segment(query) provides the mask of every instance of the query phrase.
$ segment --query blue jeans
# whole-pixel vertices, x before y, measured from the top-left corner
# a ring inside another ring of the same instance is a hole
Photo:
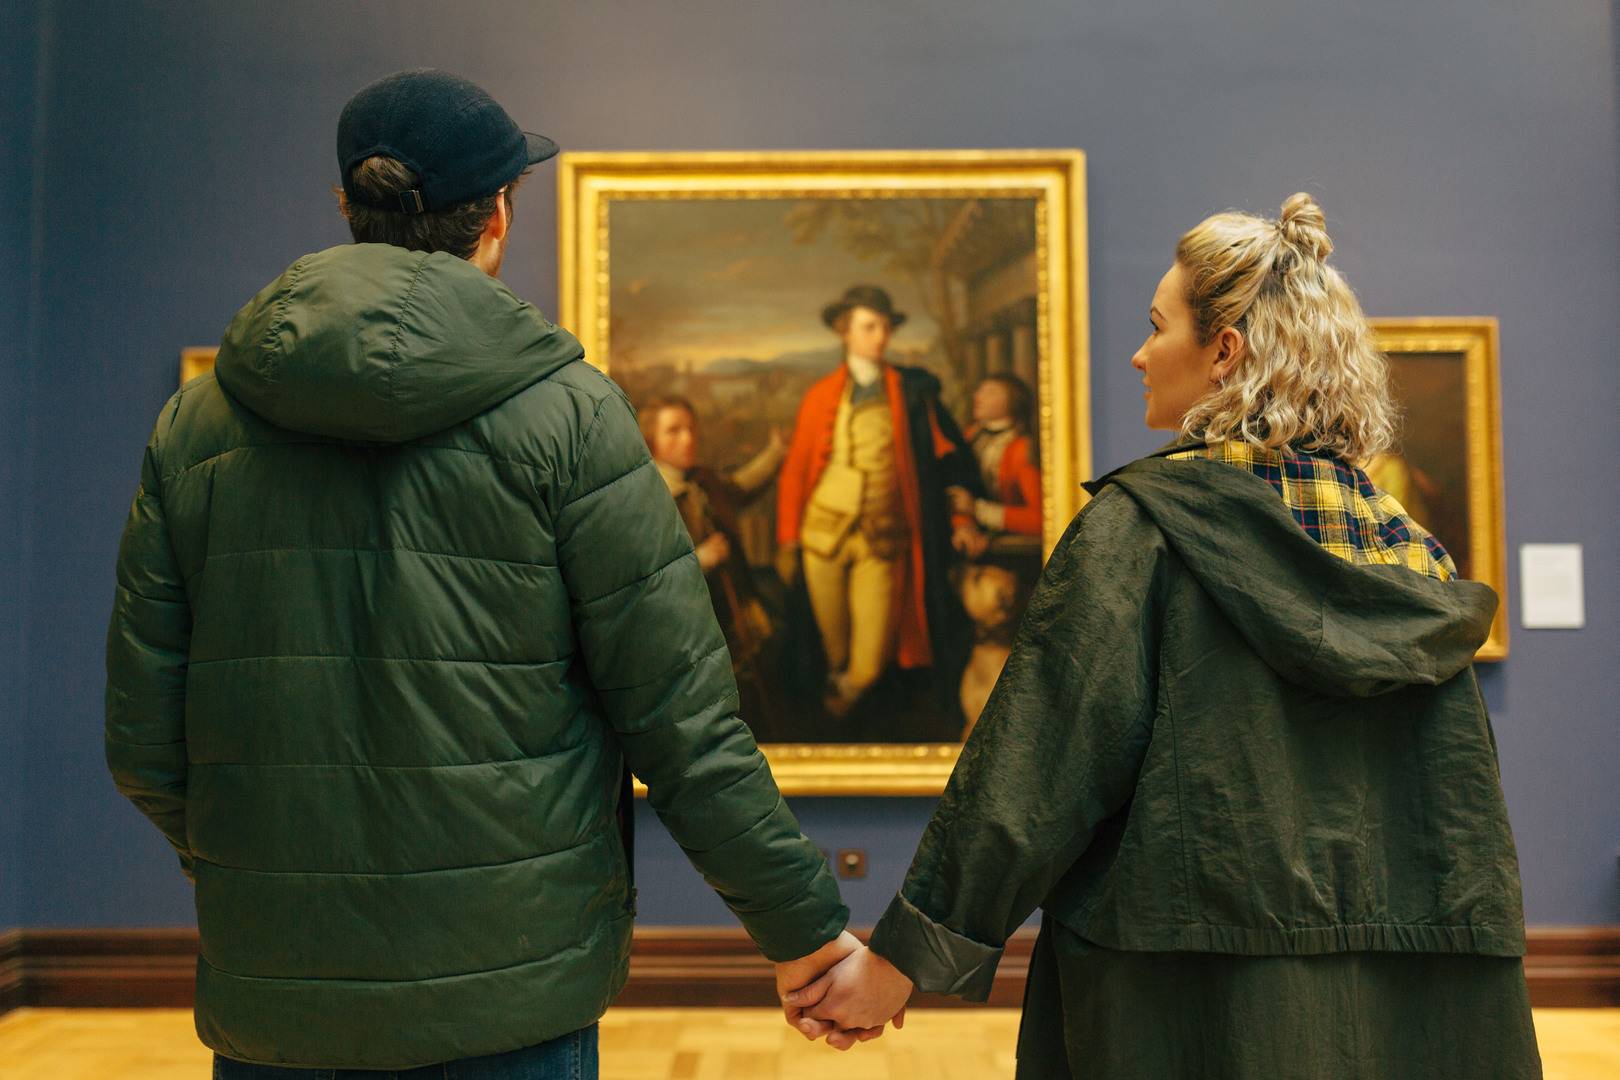
[[[544,1043],[504,1053],[400,1070],[304,1069],[244,1063],[218,1055],[214,1059],[213,1080],[598,1080],[598,1028],[593,1025]]]

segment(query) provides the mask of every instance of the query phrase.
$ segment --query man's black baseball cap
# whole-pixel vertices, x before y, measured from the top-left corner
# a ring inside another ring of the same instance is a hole
[[[546,160],[559,152],[556,144],[545,136],[523,132],[500,105],[477,85],[447,72],[424,68],[398,72],[368,85],[353,96],[343,109],[337,130],[337,148],[344,193],[351,201],[385,210],[417,213],[437,210],[493,194],[520,175],[527,166]],[[362,197],[351,184],[353,166],[376,154],[403,162],[421,178],[419,186],[383,203]]]

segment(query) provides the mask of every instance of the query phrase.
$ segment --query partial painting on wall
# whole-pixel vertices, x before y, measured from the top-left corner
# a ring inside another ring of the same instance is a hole
[[[1379,346],[1389,359],[1392,390],[1403,415],[1397,447],[1367,464],[1368,474],[1378,486],[1395,496],[1415,519],[1431,531],[1451,553],[1461,576],[1491,585],[1501,600],[1490,636],[1478,654],[1481,660],[1499,660],[1507,656],[1508,632],[1500,415],[1498,400],[1497,324],[1493,318],[1471,319],[1372,319]]]

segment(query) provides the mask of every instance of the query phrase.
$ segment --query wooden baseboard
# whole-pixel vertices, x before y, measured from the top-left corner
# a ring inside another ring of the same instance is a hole
[[[1620,926],[1540,927],[1527,930],[1526,974],[1533,1006],[1547,1008],[1620,1007]]]
[[[0,1016],[26,1004],[24,967],[21,958],[23,931],[12,930],[0,934]]]
[[[157,929],[17,929],[0,936],[0,994],[10,982],[12,1006],[69,1007],[188,1007],[193,1003],[198,942],[195,928]]]
[[[193,1003],[198,939],[195,929],[30,929],[0,933],[0,1014],[17,1007],[188,1007]],[[633,940],[629,983],[617,1003],[624,1006],[740,1007],[776,1005],[772,969],[741,930],[729,928],[639,927]],[[1620,926],[1531,929],[1525,966],[1532,1004],[1538,1007],[1620,1007]],[[1020,931],[1010,942],[997,973],[989,1005],[1019,1007],[1034,939],[1032,931]],[[912,1003],[919,1007],[972,1007],[956,998],[922,994]]]
[[[736,928],[680,927],[637,928],[632,945],[629,982],[616,1003],[636,1007],[675,1006],[777,1007],[773,969],[742,930]],[[1033,932],[1020,932],[1009,942],[996,977],[989,1004],[1004,1007],[1020,1007],[1034,940]],[[912,1003],[920,1007],[974,1007],[978,1004],[942,995],[920,994]],[[864,941],[870,930],[855,930]]]

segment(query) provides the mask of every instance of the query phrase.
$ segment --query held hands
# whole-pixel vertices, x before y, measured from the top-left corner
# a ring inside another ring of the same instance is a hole
[[[801,1019],[794,1024],[812,1040],[826,1031],[828,1044],[840,1050],[881,1035],[885,1024],[892,1021],[896,1029],[903,1027],[905,1007],[913,988],[913,982],[885,959],[864,946],[858,946],[813,982],[784,996],[783,1001],[791,1023],[795,1023],[794,1010]],[[819,1024],[813,1035],[807,1024]],[[782,980],[779,967],[778,985],[781,989]]]
[[[815,952],[795,960],[775,964],[775,978],[778,997],[783,1003],[785,1017],[788,1023],[811,1040],[836,1032],[836,1026],[831,1023],[812,1019],[804,1015],[804,1010],[788,1001],[795,995],[789,992],[804,986],[862,947],[858,939],[846,930]]]

